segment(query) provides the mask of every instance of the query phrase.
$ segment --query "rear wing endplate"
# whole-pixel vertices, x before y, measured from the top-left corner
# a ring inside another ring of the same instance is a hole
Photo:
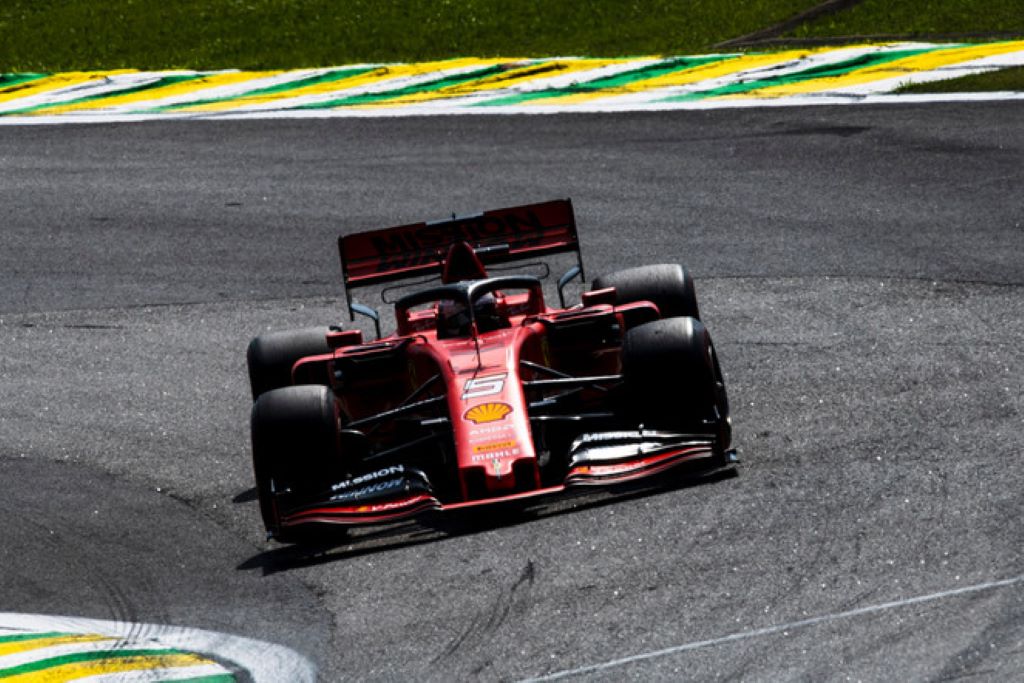
[[[582,260],[573,209],[569,198],[540,203],[487,211],[474,215],[458,216],[431,222],[423,222],[341,236],[338,241],[343,276],[350,319],[354,319],[352,292],[357,288],[439,272],[449,248],[454,244],[465,241],[477,250],[483,263],[501,263],[557,253],[576,252],[578,273],[582,275]]]

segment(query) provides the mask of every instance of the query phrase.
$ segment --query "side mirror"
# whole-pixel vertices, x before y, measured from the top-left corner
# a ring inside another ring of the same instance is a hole
[[[381,338],[380,316],[378,311],[365,305],[357,303],[353,303],[349,305],[353,312],[371,318],[374,322],[376,336],[376,340]]]
[[[582,273],[582,268],[578,265],[574,265],[559,278],[557,285],[561,308],[566,308],[566,304],[564,294],[564,289],[567,284]]]

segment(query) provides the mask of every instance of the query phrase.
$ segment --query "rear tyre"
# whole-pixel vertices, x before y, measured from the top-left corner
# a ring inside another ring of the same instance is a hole
[[[720,454],[728,449],[731,442],[731,427],[727,393],[710,334],[700,321],[691,316],[653,321],[628,330],[624,338],[622,353],[622,372],[625,386],[626,412],[634,419],[649,427],[681,432],[716,433]]]
[[[632,303],[639,301],[650,301],[658,307],[662,318],[687,316],[700,320],[698,304],[693,279],[683,266],[676,264],[660,264],[643,266],[619,271],[595,278],[592,289],[616,288],[616,304]]]
[[[328,387],[317,385],[302,385],[274,389],[259,396],[252,409],[251,430],[254,472],[262,517],[267,530],[280,540],[290,542],[297,539],[295,534],[281,531],[275,493],[289,492],[290,497],[314,494],[345,475],[339,444],[339,421],[334,394]]]
[[[267,333],[252,339],[247,350],[247,358],[250,382],[253,399],[270,390],[291,385],[292,381],[291,370],[296,361],[304,357],[329,353],[331,350],[325,338],[330,328],[324,327],[311,327],[302,329]]]

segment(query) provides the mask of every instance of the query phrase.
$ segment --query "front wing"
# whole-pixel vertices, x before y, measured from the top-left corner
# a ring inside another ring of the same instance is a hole
[[[453,511],[473,507],[501,504],[556,495],[573,488],[602,486],[609,487],[655,476],[684,465],[702,465],[706,470],[736,462],[733,451],[722,456],[712,435],[686,435],[667,432],[645,432],[641,430],[586,434],[576,439],[570,450],[567,473],[562,484],[496,497],[445,503],[438,498],[424,472],[412,467],[397,465],[337,483],[320,499],[285,510],[279,510],[279,524],[283,530],[311,524],[329,524],[351,526],[382,524],[415,517],[424,513]]]

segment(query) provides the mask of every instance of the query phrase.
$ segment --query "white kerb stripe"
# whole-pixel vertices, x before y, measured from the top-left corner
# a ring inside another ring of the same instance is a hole
[[[425,72],[417,75],[387,76],[361,86],[344,88],[310,95],[280,98],[265,103],[242,106],[229,111],[236,112],[250,112],[272,110],[285,110],[302,106],[323,103],[354,96],[369,94],[380,94],[445,78],[472,72],[486,67],[490,64],[483,62],[462,67]],[[405,66],[403,65],[381,65],[377,68],[388,66]],[[494,64],[500,64],[501,60],[494,60]]]
[[[323,69],[288,71],[277,75],[251,78],[231,84],[204,86],[198,82],[187,92],[172,96],[158,97],[154,99],[134,102],[110,107],[104,110],[115,113],[124,113],[212,99],[220,99],[241,96],[248,92],[300,80],[327,71]],[[212,76],[233,73],[239,73],[236,69],[210,73],[205,75]]]
[[[459,96],[406,105],[418,109],[444,108],[450,106],[465,106],[498,99],[551,89],[565,88],[640,69],[666,60],[646,59],[608,65],[591,69],[539,78],[506,88],[474,92]],[[523,107],[537,106],[527,104]],[[559,61],[553,59],[544,61]],[[565,60],[570,64],[572,60]]]
[[[670,97],[707,91],[743,82],[778,76],[791,75],[814,67],[848,60],[866,54],[891,49],[890,47],[871,46],[869,47],[836,49],[827,52],[739,70],[717,78],[700,80],[686,85],[664,86],[639,92],[622,94],[609,93],[608,97],[594,100],[589,104],[610,105],[616,108],[627,105],[655,103]],[[716,64],[711,64],[702,68],[713,68]]]
[[[114,650],[120,647],[124,647],[123,642],[117,639],[69,643],[36,648],[0,656],[0,669],[12,668],[41,661],[52,658],[77,654],[98,652]],[[130,648],[135,649],[144,647],[148,649],[159,649],[158,645],[147,646],[133,644]],[[0,636],[5,632],[0,631]]]
[[[79,683],[142,683],[146,681],[158,682],[191,679],[202,677],[233,674],[228,669],[214,664],[169,668],[149,669],[142,671],[130,671],[108,674],[103,674],[75,679]]]
[[[978,74],[985,72],[1024,65],[1024,51],[984,57],[931,70],[908,72],[893,77],[862,84],[828,90],[822,94],[863,94],[890,93],[898,87],[907,84],[931,82]]]
[[[0,104],[0,112],[19,110],[41,105],[57,104],[93,96],[107,94],[114,94],[119,91],[156,82],[164,75],[147,72],[142,73],[120,74],[103,77],[98,77],[93,80],[47,91],[39,94],[12,100]]]
[[[291,649],[271,643],[211,631],[164,625],[109,621],[70,617],[0,612],[0,634],[16,629],[44,632],[54,631],[64,633],[98,634],[126,640],[152,642],[154,647],[168,647],[213,657],[219,660],[236,664],[250,673],[253,683],[276,683],[280,681],[295,683],[316,683],[316,669],[310,661]]]

